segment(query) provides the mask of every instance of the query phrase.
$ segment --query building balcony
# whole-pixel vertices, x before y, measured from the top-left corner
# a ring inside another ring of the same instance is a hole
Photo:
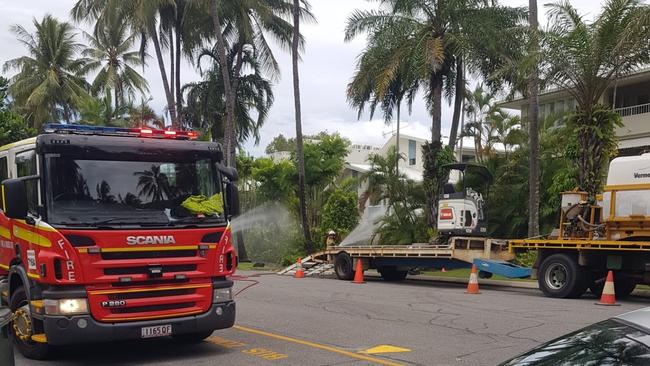
[[[646,103],[646,104],[635,105],[621,108],[616,108],[615,111],[623,118],[631,116],[650,113],[650,103]]]

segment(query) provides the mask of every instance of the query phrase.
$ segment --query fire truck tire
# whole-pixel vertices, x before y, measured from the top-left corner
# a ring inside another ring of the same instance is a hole
[[[384,281],[392,282],[396,282],[404,280],[407,277],[408,271],[401,271],[397,270],[395,266],[382,266],[377,269]]]
[[[25,321],[34,322],[33,326],[36,332],[42,332],[42,326],[30,316],[29,311],[25,312],[24,307],[29,304],[24,288],[20,287],[11,294],[9,306],[15,316],[20,314],[20,317],[15,319],[11,326],[10,334],[16,347],[24,357],[36,360],[44,360],[48,359],[52,347],[45,343],[41,343],[35,342],[30,339],[22,341],[16,329],[23,329],[20,331],[30,333],[25,328],[26,324]],[[26,334],[21,334],[23,339]],[[22,308],[22,312],[18,310]],[[14,323],[19,321],[21,323]]]
[[[352,259],[349,254],[345,253],[339,253],[335,259],[334,268],[338,279],[343,280],[349,281],[353,279],[355,272],[353,268],[353,263]]]
[[[205,332],[188,333],[186,334],[172,335],[173,339],[181,343],[190,344],[199,343],[213,334],[213,331],[203,331]]]
[[[565,254],[553,254],[546,258],[542,263],[539,270],[538,279],[538,283],[540,288],[547,297],[560,298],[576,298],[581,296],[586,292],[588,284],[588,274],[586,270],[579,266],[575,258]]]

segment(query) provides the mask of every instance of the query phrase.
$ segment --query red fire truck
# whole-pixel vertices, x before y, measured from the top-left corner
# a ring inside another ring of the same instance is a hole
[[[195,132],[80,126],[82,125],[45,125],[44,134],[0,148],[0,300],[14,311],[13,338],[18,350],[27,358],[44,359],[55,346],[81,343],[169,336],[190,342],[204,339],[215,330],[231,327],[235,320],[235,304],[232,298],[232,282],[227,278],[235,272],[237,258],[231,243],[229,220],[239,212],[236,170],[222,166],[223,153],[219,143],[197,141]]]

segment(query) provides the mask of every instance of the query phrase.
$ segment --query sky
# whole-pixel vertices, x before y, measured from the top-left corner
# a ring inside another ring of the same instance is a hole
[[[365,36],[348,43],[344,42],[344,30],[347,17],[356,9],[374,9],[377,3],[365,0],[311,0],[312,10],[318,23],[301,25],[301,30],[306,40],[306,48],[300,68],[303,134],[314,134],[321,131],[338,132],[353,142],[381,146],[394,131],[394,125],[386,125],[379,114],[371,121],[367,113],[357,120],[357,111],[350,107],[345,98],[346,87],[354,72],[357,57],[365,47]],[[34,31],[33,18],[40,19],[47,13],[63,20],[69,20],[69,12],[76,0],[0,0],[0,46],[0,64],[25,54],[26,50],[9,30],[11,24],[20,24],[30,31]],[[261,138],[258,144],[251,140],[246,142],[244,147],[247,152],[255,156],[263,155],[266,145],[276,136],[281,133],[289,137],[295,136],[291,58],[288,52],[275,46],[274,51],[281,68],[281,76],[274,86],[275,101],[268,118],[260,132]],[[403,113],[401,133],[426,139],[430,137],[430,118],[421,95],[414,104],[412,114]],[[161,114],[166,105],[160,72],[154,58],[150,58],[144,75],[149,84],[152,107]],[[590,18],[599,12],[603,0],[575,0],[570,2],[583,14]],[[200,80],[200,75],[190,63],[183,61],[181,78],[183,83]],[[451,123],[452,107],[444,104],[442,114],[443,137],[448,135]],[[528,0],[502,0],[500,4],[512,6],[528,6]],[[539,1],[540,24],[546,24],[544,1]],[[89,25],[78,24],[79,33]],[[80,33],[77,41],[86,42]],[[8,72],[3,75],[9,77],[15,72]]]

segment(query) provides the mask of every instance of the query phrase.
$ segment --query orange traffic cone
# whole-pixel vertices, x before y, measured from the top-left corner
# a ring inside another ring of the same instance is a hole
[[[443,273],[447,272],[445,268],[446,267],[442,267],[441,272]]]
[[[355,271],[355,275],[353,281],[353,283],[357,284],[361,284],[365,283],[363,275],[363,266],[362,261],[358,258]]]
[[[469,294],[480,294],[478,280],[477,273],[477,269],[476,265],[473,265],[471,271],[467,288],[466,293]]]
[[[305,276],[305,274],[302,265],[302,259],[299,257],[297,260],[297,266],[294,277],[297,278],[304,278]]]
[[[612,273],[611,269],[608,273],[604,287],[602,293],[600,301],[596,303],[597,305],[614,306],[618,306],[621,304],[617,304],[615,300],[615,291],[613,271]]]

